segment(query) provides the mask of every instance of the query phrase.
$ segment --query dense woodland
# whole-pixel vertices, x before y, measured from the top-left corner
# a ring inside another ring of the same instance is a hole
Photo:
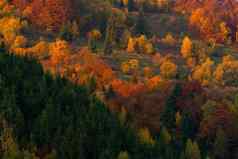
[[[238,159],[238,22],[238,1],[234,0],[0,0],[0,132],[0,158],[7,159],[180,159]]]

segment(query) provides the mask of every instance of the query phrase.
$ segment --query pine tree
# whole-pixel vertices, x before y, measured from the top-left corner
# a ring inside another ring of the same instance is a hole
[[[197,142],[194,142],[193,145],[193,159],[201,159],[201,153],[198,145]]]
[[[170,142],[172,138],[170,134],[166,128],[164,126],[161,131],[160,137],[162,141],[163,144],[168,145]]]
[[[134,9],[134,4],[135,6],[134,1],[135,0],[128,0],[128,11],[133,11]]]
[[[215,142],[213,147],[214,151],[215,158],[224,159],[227,157],[226,153],[227,155],[226,149],[227,151],[227,140],[225,132],[221,129],[218,129],[217,134],[216,132],[216,137]]]
[[[129,155],[127,151],[121,151],[118,156],[117,159],[129,159]]]
[[[191,115],[189,114],[191,113],[186,112],[182,114],[181,124],[181,128],[182,134],[184,138],[184,139],[189,138],[193,138],[196,133],[196,126],[192,119]]]
[[[0,53],[4,53],[6,51],[5,48],[4,36],[1,34],[0,35]]]
[[[63,24],[61,28],[60,27],[59,38],[67,41],[73,40],[72,39],[72,34],[70,30],[70,25],[68,22],[67,24]]]
[[[175,117],[176,113],[176,97],[180,94],[181,88],[180,84],[176,84],[171,96],[167,99],[164,111],[162,112],[161,119],[162,125],[169,129],[174,129],[176,125],[176,121]]]
[[[186,143],[185,154],[185,159],[201,159],[201,155],[199,147],[197,143],[196,142],[192,142],[191,138],[190,140],[189,138]]]
[[[114,13],[112,13],[109,19],[107,24],[106,35],[104,45],[104,54],[111,54],[113,52],[113,48],[115,40],[115,18],[113,14]]]
[[[136,34],[140,34],[138,35],[142,34],[144,35],[148,34],[148,27],[145,15],[144,16],[144,11],[142,7],[139,11],[139,13],[137,21],[136,28],[135,27]]]

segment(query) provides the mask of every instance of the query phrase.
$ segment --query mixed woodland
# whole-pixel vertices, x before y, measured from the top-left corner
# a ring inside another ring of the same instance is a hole
[[[0,0],[0,158],[5,159],[238,159],[238,23],[238,1],[234,0]]]

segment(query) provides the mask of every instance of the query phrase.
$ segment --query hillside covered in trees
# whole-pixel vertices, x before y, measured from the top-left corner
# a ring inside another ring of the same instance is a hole
[[[0,0],[0,132],[0,158],[9,159],[156,159],[238,159],[238,22],[238,0],[232,0]]]

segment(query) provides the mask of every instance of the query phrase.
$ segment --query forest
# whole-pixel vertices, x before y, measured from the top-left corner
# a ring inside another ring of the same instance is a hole
[[[0,159],[238,159],[238,25],[238,0],[232,0],[0,0]]]

